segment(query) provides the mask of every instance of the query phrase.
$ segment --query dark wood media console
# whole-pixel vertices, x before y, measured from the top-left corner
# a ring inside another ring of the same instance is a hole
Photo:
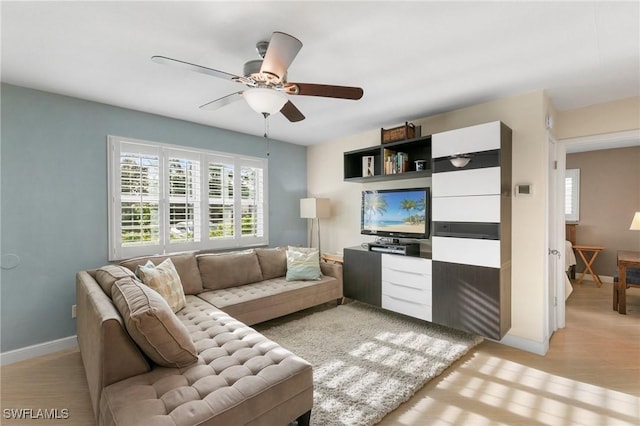
[[[381,299],[382,295],[381,282],[381,253],[377,252],[372,252],[365,248],[359,247],[344,249],[343,280],[343,292],[345,297],[364,302],[374,306],[381,307]]]

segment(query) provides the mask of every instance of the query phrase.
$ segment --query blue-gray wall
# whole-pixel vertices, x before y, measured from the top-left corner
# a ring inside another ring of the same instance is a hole
[[[259,157],[265,157],[265,142],[263,138],[25,88],[3,84],[1,88],[1,202],[0,206],[2,267],[0,278],[1,320],[1,352],[75,335],[75,320],[71,319],[71,307],[75,302],[75,273],[80,270],[99,267],[107,263],[107,134]],[[278,141],[271,141],[269,163],[269,239],[272,246],[306,244],[306,220],[299,218],[299,199],[306,197],[306,147]],[[15,254],[21,260],[17,267],[9,269],[15,261]]]

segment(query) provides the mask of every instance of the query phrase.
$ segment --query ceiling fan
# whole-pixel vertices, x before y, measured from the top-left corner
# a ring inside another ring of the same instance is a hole
[[[287,70],[302,47],[302,43],[291,35],[281,32],[274,32],[269,42],[263,41],[256,43],[258,53],[262,59],[252,60],[245,63],[242,77],[237,75],[163,56],[155,56],[151,58],[154,62],[173,66],[244,84],[247,88],[212,101],[200,106],[203,110],[214,110],[244,98],[252,109],[266,117],[280,111],[290,122],[302,121],[305,117],[286,95],[314,96],[343,99],[358,100],[363,96],[363,88],[318,84],[287,82]]]

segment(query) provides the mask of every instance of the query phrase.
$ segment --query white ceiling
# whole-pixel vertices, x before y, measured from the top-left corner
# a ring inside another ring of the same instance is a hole
[[[216,2],[1,2],[2,48],[1,79],[5,82],[256,135],[264,134],[264,119],[241,101],[215,111],[201,111],[197,106],[243,88],[237,83],[152,63],[151,55],[167,56],[240,75],[245,61],[258,58],[255,48],[256,41],[268,40],[273,31],[287,32],[305,44],[288,71],[288,81],[358,86],[364,88],[364,98],[354,101],[298,96],[290,98],[307,118],[300,123],[290,123],[279,113],[270,118],[270,137],[307,146],[382,127],[390,128],[407,121],[495,99],[544,88],[557,109],[561,110],[640,95],[640,2],[306,2]]]

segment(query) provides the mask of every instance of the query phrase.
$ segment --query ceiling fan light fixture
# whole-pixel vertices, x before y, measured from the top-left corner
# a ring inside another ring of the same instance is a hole
[[[249,88],[243,92],[243,95],[250,107],[259,114],[266,114],[270,115],[279,112],[288,100],[285,94],[275,89],[261,88]]]

